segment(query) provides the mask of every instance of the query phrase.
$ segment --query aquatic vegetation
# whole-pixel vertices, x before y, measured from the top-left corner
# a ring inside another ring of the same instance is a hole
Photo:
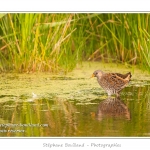
[[[150,103],[149,99],[150,95],[150,78],[148,73],[144,73],[139,69],[135,69],[133,72],[139,76],[132,75],[134,76],[128,86],[120,93],[120,98],[113,97],[108,97],[102,88],[99,87],[96,80],[89,78],[95,69],[100,68],[106,72],[111,72],[109,71],[117,72],[119,71],[123,73],[128,72],[130,69],[121,64],[103,63],[93,62],[95,63],[84,62],[81,67],[79,67],[70,72],[66,75],[53,75],[49,73],[13,74],[13,73],[0,74],[1,79],[0,82],[1,87],[0,96],[0,137],[44,137],[57,136],[62,137],[67,136],[71,137],[76,136],[117,136],[148,136],[150,124],[150,109],[149,105]]]
[[[0,14],[0,72],[9,72],[13,71],[18,72],[33,72],[42,71],[66,73],[73,70],[75,66],[84,60],[93,61],[99,60],[105,62],[109,62],[122,63],[126,66],[131,67],[131,65],[138,65],[141,69],[150,71],[150,37],[149,32],[150,14],[133,14],[125,13],[117,14],[119,13],[97,14],[58,14],[60,13],[54,14],[27,13],[25,14],[21,13],[11,14]]]

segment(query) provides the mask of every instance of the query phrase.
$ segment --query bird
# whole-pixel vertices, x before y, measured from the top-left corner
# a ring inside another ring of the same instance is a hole
[[[120,94],[121,90],[125,88],[128,84],[130,81],[132,76],[130,72],[126,73],[127,74],[113,73],[104,73],[104,72],[100,70],[95,70],[97,71],[94,71],[91,77],[97,77],[97,80],[100,86],[107,92],[108,96],[115,95],[118,97],[119,95],[120,97]]]

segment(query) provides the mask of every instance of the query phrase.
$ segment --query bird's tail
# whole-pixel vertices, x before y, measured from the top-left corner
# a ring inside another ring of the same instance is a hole
[[[132,76],[131,73],[132,72],[130,72],[126,74],[127,76],[125,79],[125,80],[130,81]]]

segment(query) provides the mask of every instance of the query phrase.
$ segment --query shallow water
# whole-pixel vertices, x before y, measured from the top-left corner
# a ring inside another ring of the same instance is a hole
[[[107,137],[126,136],[124,137],[139,136],[150,136],[150,83],[150,79],[149,74],[143,72],[135,68],[127,68],[125,66],[114,64],[90,63],[83,63],[83,67],[78,67],[72,72],[66,75],[62,72],[57,75],[50,75],[49,73],[17,74],[1,74],[0,99],[0,137],[47,137],[70,136],[83,137],[87,136]],[[108,98],[106,93],[99,86],[95,78],[90,79],[91,74],[97,69],[101,69],[107,72],[116,72],[125,73],[131,70],[133,77],[129,85],[122,91],[119,99],[114,97]]]

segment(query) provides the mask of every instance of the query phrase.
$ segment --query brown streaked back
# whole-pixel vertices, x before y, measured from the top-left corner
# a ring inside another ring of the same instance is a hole
[[[130,80],[132,76],[130,72],[129,72],[125,74],[115,73],[116,75],[124,79],[126,79],[130,74]]]

